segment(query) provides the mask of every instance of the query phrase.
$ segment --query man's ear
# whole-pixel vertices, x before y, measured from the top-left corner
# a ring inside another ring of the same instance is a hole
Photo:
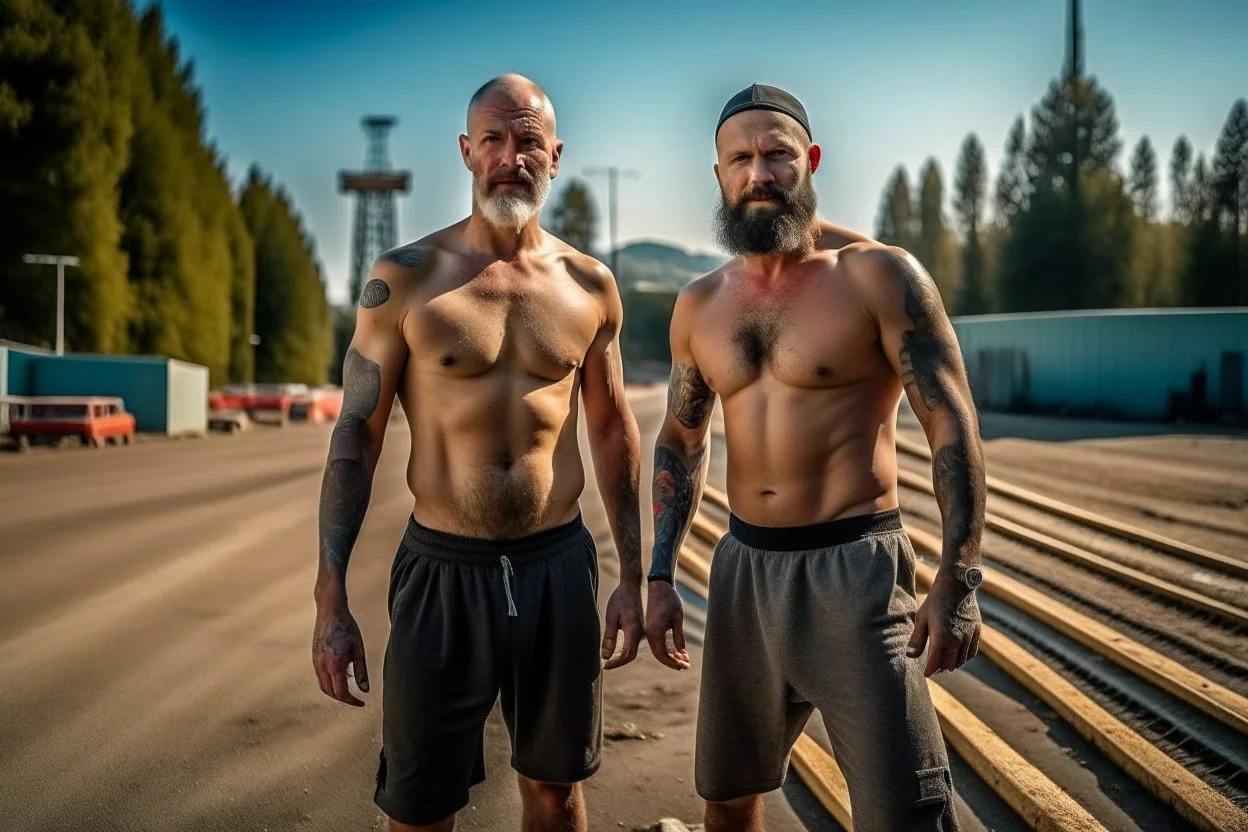
[[[552,157],[550,172],[551,179],[556,178],[559,168],[562,151],[564,144],[564,140],[557,140],[553,143],[552,150]]]
[[[810,167],[812,175],[818,169],[821,159],[821,150],[820,146],[816,144],[812,144],[808,151],[808,156],[810,163]]]
[[[466,168],[471,171],[471,149],[468,136],[464,134],[460,134],[458,138],[462,159]]]

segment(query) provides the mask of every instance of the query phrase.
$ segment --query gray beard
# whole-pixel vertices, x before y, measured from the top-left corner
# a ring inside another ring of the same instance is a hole
[[[474,193],[478,207],[488,223],[496,228],[517,231],[525,226],[531,219],[539,214],[549,194],[551,179],[543,172],[534,175],[533,191],[529,195],[509,194],[498,194],[490,195],[487,191],[487,182],[483,179],[474,178]]]

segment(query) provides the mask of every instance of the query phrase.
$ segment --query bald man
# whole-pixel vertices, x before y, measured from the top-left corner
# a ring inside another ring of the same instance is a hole
[[[363,705],[347,686],[350,665],[360,692],[369,691],[364,646],[347,604],[345,577],[350,553],[360,529],[393,400],[398,397],[412,436],[406,477],[415,502],[390,573],[389,606],[391,626],[384,667],[382,749],[374,799],[396,830],[450,830],[473,785],[484,780],[483,727],[499,693],[523,800],[522,830],[587,830],[580,782],[598,770],[601,744],[601,671],[633,660],[641,637],[638,430],[624,396],[620,357],[621,301],[612,275],[602,264],[541,230],[538,217],[561,159],[554,109],[542,89],[522,76],[506,75],[486,83],[472,98],[459,150],[473,181],[471,215],[459,223],[379,257],[361,294],[356,327],[344,364],[344,404],[332,436],[322,489],[313,663],[325,695],[350,705]],[[586,480],[577,433],[578,395],[583,403],[594,467],[619,559],[620,581],[608,603],[605,628],[599,628],[595,542],[582,522],[578,502]]]
[[[686,667],[680,599],[672,587],[680,544],[690,525],[704,484],[711,410],[718,396],[724,415],[730,526],[713,555],[704,643],[696,755],[696,789],[706,801],[707,832],[763,829],[761,795],[783,784],[790,750],[814,708],[819,709],[848,787],[856,832],[949,832],[957,828],[949,763],[924,676],[957,668],[976,654],[981,624],[976,598],[985,495],[982,447],[958,344],[932,279],[910,254],[818,219],[812,177],[822,157],[801,102],[783,90],[755,83],[729,100],[717,125],[715,170],[722,198],[715,222],[720,242],[734,259],[680,291],[671,322],[672,371],[668,412],[655,448],[655,541],[650,573],[646,636],[657,659],[674,668]],[[895,437],[898,406],[904,390],[933,450],[933,478],[943,520],[943,555],[935,583],[921,607],[915,594],[915,558],[898,510]]]

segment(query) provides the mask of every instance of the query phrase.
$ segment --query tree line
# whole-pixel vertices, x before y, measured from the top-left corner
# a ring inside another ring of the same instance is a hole
[[[1132,150],[1125,175],[1117,167],[1122,146],[1112,97],[1092,78],[1069,72],[1055,81],[1031,111],[1030,126],[1020,114],[1009,131],[995,183],[990,183],[982,142],[973,132],[965,138],[956,161],[951,201],[952,221],[944,213],[944,183],[938,161],[929,157],[919,172],[917,196],[913,196],[906,168],[898,165],[882,191],[875,232],[879,240],[909,249],[932,275],[951,314],[1126,307],[1248,305],[1248,102],[1235,100],[1209,159],[1181,135],[1172,147],[1169,167],[1171,202],[1168,212],[1158,203],[1159,169],[1157,153],[1147,135]]]
[[[0,0],[0,337],[38,345],[50,345],[55,331],[56,287],[49,267],[24,264],[24,253],[75,255],[81,266],[66,270],[65,327],[67,349],[83,352],[159,354],[208,366],[212,383],[249,380],[323,383],[329,366],[331,334],[324,282],[312,244],[287,193],[254,165],[237,193],[231,191],[224,155],[205,137],[205,111],[190,61],[183,59],[155,3],[139,16],[127,0]]]

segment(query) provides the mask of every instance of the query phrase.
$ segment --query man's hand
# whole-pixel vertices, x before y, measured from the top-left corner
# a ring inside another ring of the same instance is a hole
[[[313,663],[322,691],[328,696],[346,704],[362,707],[366,704],[352,694],[348,686],[347,667],[352,664],[355,678],[361,692],[367,693],[369,689],[364,647],[361,634],[354,619],[346,607],[342,606],[323,610],[319,608],[314,629],[313,648]]]
[[[690,665],[683,634],[683,605],[673,585],[663,580],[654,580],[649,583],[646,617],[646,635],[652,653],[660,663],[677,670],[687,670]]]
[[[603,669],[613,669],[628,664],[636,657],[642,634],[642,613],[639,585],[622,582],[611,595],[606,612],[605,630],[601,650],[601,657],[606,662]],[[623,645],[620,653],[615,655],[617,636],[618,631],[623,631]]]
[[[982,624],[975,593],[943,571],[938,575],[917,614],[915,628],[907,650],[908,658],[919,657],[930,635],[930,647],[924,675],[929,678],[934,672],[955,670],[977,654]]]

